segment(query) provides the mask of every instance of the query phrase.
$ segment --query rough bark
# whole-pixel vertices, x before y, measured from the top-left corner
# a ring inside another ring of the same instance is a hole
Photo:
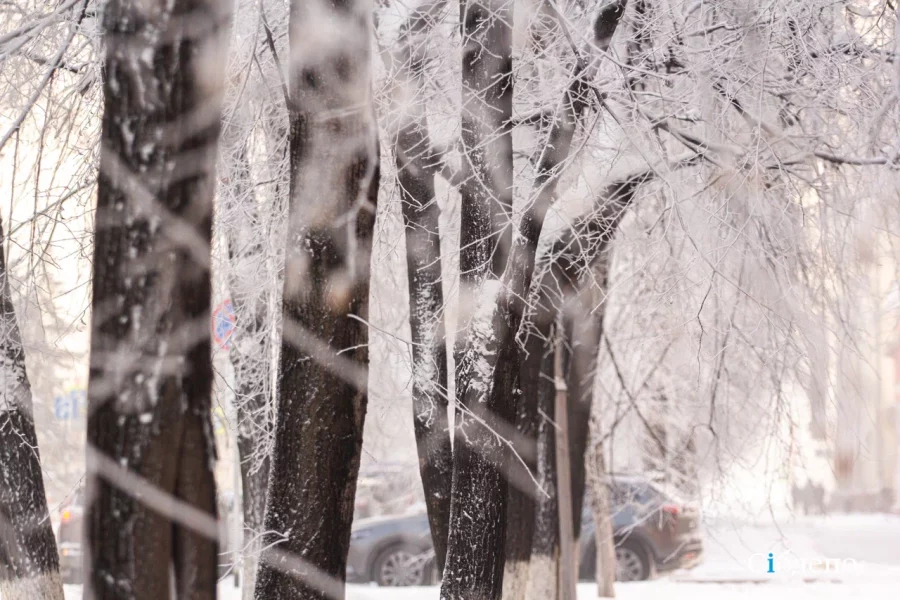
[[[374,112],[371,105],[370,53],[371,3],[361,0],[335,3],[317,0],[292,3],[290,15],[291,60],[289,82],[291,188],[283,302],[283,329],[274,443],[265,521],[266,545],[275,547],[263,554],[256,582],[256,598],[267,600],[342,597],[367,399],[368,334],[366,325],[371,251],[378,184],[378,153]]]
[[[575,131],[589,104],[589,89],[585,65],[579,64],[547,133],[547,142],[537,162],[534,189],[536,198],[522,217],[503,278],[504,290],[493,317],[492,329],[497,340],[497,360],[493,364],[492,398],[515,398],[526,386],[522,386],[523,369],[529,362],[527,344],[518,346],[515,340],[529,307],[524,301],[531,289],[538,243],[546,214],[556,197],[557,184],[566,162],[570,158]],[[509,527],[506,537],[503,594],[504,598],[522,598],[528,581],[528,559],[532,544],[534,500],[538,492],[531,486],[509,486],[506,514]],[[533,472],[534,437],[536,418],[532,404],[514,410],[514,419],[518,435],[516,453],[524,459],[524,467]],[[603,52],[608,48],[626,6],[624,1],[606,6],[595,21],[594,42]],[[528,479],[520,460],[509,460],[506,469],[520,482]],[[533,374],[524,376],[534,381]],[[538,324],[538,330],[546,326]]]
[[[495,288],[483,285],[485,277],[498,278],[505,267],[511,237],[510,216],[512,205],[512,57],[511,4],[505,0],[460,0],[460,19],[463,39],[461,139],[464,158],[461,184],[460,281],[461,305],[491,310],[496,301]],[[473,343],[488,346],[493,340],[478,337],[480,315],[473,316],[470,331],[457,348],[456,394],[459,405],[454,432],[453,469],[449,537],[441,597],[476,600],[500,597],[502,592],[503,546],[505,531],[506,482],[503,473],[506,449],[494,432],[502,422],[512,423],[513,398],[492,396],[484,381],[474,381],[476,360],[469,346]],[[515,365],[515,350],[501,348],[507,365]],[[482,288],[482,299],[473,301],[469,296]],[[483,352],[496,351],[483,346]]]
[[[122,599],[215,598],[218,544],[215,535],[216,501],[212,465],[215,458],[210,417],[212,374],[209,333],[210,301],[210,238],[222,73],[216,60],[208,60],[228,19],[227,3],[211,0],[179,0],[151,5],[131,0],[111,0],[103,13],[106,45],[101,162],[96,215],[89,390],[85,598]],[[156,492],[184,508],[163,511],[148,504]]]
[[[556,310],[550,303],[537,301],[536,293],[531,293],[533,312],[528,316],[527,327],[523,332],[522,350],[519,359],[518,403],[516,413],[516,426],[518,438],[515,450],[522,461],[512,460],[509,466],[511,475],[528,486],[532,474],[537,478],[540,489],[536,485],[532,489],[510,486],[508,492],[507,517],[509,525],[505,541],[504,598],[525,598],[529,590],[536,517],[536,505],[547,500],[544,493],[555,493],[555,484],[546,490],[546,469],[541,469],[541,459],[546,464],[547,457],[539,453],[545,441],[539,442],[539,432],[542,425],[540,410],[547,414],[545,394],[552,393],[552,387],[546,383],[552,380],[552,371],[547,371],[546,354],[552,352],[551,336]]]
[[[575,535],[579,535],[584,488],[584,456],[587,437],[586,424],[578,423],[575,419],[586,419],[590,412],[594,376],[602,331],[602,311],[596,310],[602,300],[608,257],[607,246],[639,186],[653,177],[653,171],[638,172],[609,185],[600,196],[595,211],[580,220],[552,246],[548,256],[551,261],[532,291],[532,304],[537,307],[529,321],[538,333],[528,333],[543,342],[544,368],[538,377],[530,370],[522,374],[522,389],[539,389],[538,412],[530,417],[538,422],[538,481],[549,496],[539,497],[535,511],[531,563],[526,597],[530,599],[557,598],[560,590],[560,561],[558,503],[556,487],[556,468],[553,389],[544,382],[552,379],[552,363],[546,364],[553,350],[549,328],[554,318],[564,330],[565,372],[572,400],[568,403],[569,421],[574,426],[569,446],[573,467],[572,517]],[[591,285],[597,279],[584,276],[591,268],[600,278],[601,287]]]
[[[517,421],[516,404],[522,359],[516,339],[526,308],[523,300],[531,288],[537,244],[547,209],[552,201],[561,164],[568,155],[577,120],[586,105],[580,76],[586,67],[580,63],[572,86],[550,131],[550,142],[539,160],[538,196],[519,223],[519,234],[508,250],[507,197],[511,192],[511,176],[507,182],[507,167],[511,173],[512,159],[499,151],[511,150],[511,146],[491,147],[505,140],[511,118],[504,95],[491,96],[498,85],[503,93],[511,95],[508,12],[499,1],[488,4],[462,4],[464,56],[463,61],[463,138],[464,162],[476,177],[466,177],[462,186],[461,279],[489,258],[492,264],[482,288],[478,311],[469,326],[458,366],[456,393],[463,408],[456,429],[450,539],[448,554],[449,577],[445,577],[442,596],[499,597],[503,591],[521,590],[521,583],[503,585],[504,551],[508,513],[505,471],[511,468],[510,456],[496,432]],[[603,9],[598,18],[603,26],[595,28],[596,42],[606,49],[624,10],[624,1]],[[490,113],[470,88],[474,82],[481,82],[484,98],[497,100]],[[517,557],[525,552],[526,536],[513,535],[507,544],[518,546]],[[516,497],[512,514],[528,512],[527,502]],[[520,565],[511,563],[504,570],[519,573]],[[487,165],[495,168],[479,173]],[[477,251],[491,252],[481,257]],[[455,558],[465,552],[465,560]]]
[[[537,478],[544,492],[538,499],[535,509],[533,539],[531,553],[531,565],[528,573],[527,599],[532,600],[545,600],[557,597],[559,578],[559,540],[558,501],[556,483],[556,458],[554,361],[556,349],[549,335],[541,356],[541,367],[538,387],[538,415]],[[555,335],[551,326],[551,336]]]
[[[512,476],[527,486],[509,486],[506,515],[509,526],[505,540],[503,597],[510,599],[524,598],[527,586],[534,522],[534,507],[539,491],[528,483],[530,475],[536,471],[535,458],[537,423],[536,384],[541,372],[535,357],[540,356],[555,311],[547,311],[545,304],[530,314],[534,331],[528,333],[524,344],[518,347],[517,357],[518,371],[508,393],[519,398],[514,416],[518,437],[514,450],[522,460],[510,460],[508,466]],[[542,224],[547,211],[556,197],[556,190],[562,165],[569,157],[576,128],[587,106],[585,99],[586,85],[578,73],[566,93],[548,134],[546,146],[538,161],[535,183],[538,198],[523,217],[518,242],[514,247],[508,274],[512,289],[530,290],[535,254]],[[500,343],[512,346],[516,345],[515,337],[529,308],[525,303],[515,303],[506,316],[509,322],[500,328],[511,337]],[[519,299],[524,294],[513,294]],[[498,364],[498,369],[506,368]]]
[[[50,521],[42,474],[34,419],[31,387],[26,370],[24,349],[11,295],[3,249],[3,231],[0,223],[0,360],[0,466],[0,595],[6,600],[63,600],[63,590],[59,572],[59,557]]]
[[[237,441],[240,462],[242,491],[243,540],[241,569],[242,581],[242,597],[246,600],[253,598],[259,559],[263,547],[262,540],[270,459],[267,453],[267,444],[260,431],[252,433],[239,431]],[[262,404],[262,398],[257,394],[250,399],[253,405],[238,409],[238,417],[239,427],[254,427],[262,426],[253,412]],[[264,456],[260,457],[259,452],[265,452]]]
[[[416,8],[403,29],[392,58],[395,70],[396,101],[403,106],[395,139],[394,153],[397,165],[405,232],[409,292],[413,374],[412,398],[415,435],[421,476],[438,570],[443,571],[449,530],[452,460],[448,413],[448,369],[442,282],[439,222],[440,211],[435,196],[435,158],[432,152],[425,107],[416,97],[421,93],[421,76],[426,48],[421,38],[429,30],[438,11],[444,4],[444,0],[431,0]]]

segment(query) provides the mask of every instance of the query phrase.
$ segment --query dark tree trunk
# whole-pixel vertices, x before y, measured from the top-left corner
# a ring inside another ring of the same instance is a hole
[[[534,600],[552,599],[557,597],[559,577],[558,563],[559,559],[559,540],[558,499],[556,483],[556,448],[554,360],[556,350],[552,341],[555,328],[549,327],[549,333],[541,357],[541,367],[538,388],[538,408],[537,478],[545,493],[538,497],[534,513],[534,529],[531,553],[531,566],[528,576],[527,599]]]
[[[527,588],[534,522],[535,500],[539,493],[529,479],[535,468],[537,421],[537,383],[540,376],[540,364],[535,357],[541,357],[548,332],[556,313],[543,302],[530,313],[532,331],[527,332],[526,343],[518,347],[515,338],[529,309],[525,303],[514,301],[505,316],[509,320],[499,328],[508,336],[500,344],[517,350],[517,357],[508,366],[498,362],[497,369],[501,374],[518,366],[515,378],[505,386],[502,378],[495,379],[498,393],[520,398],[515,413],[515,423],[518,436],[513,449],[521,460],[510,460],[507,468],[512,476],[525,485],[509,486],[507,512],[508,529],[505,541],[503,598],[514,600],[523,598]],[[544,218],[556,195],[556,189],[563,164],[569,156],[576,128],[587,106],[585,99],[586,85],[577,73],[576,78],[564,96],[562,105],[550,127],[545,148],[538,161],[535,183],[536,201],[522,218],[518,240],[513,249],[507,277],[513,290],[530,290],[535,263],[535,254]],[[524,294],[517,292],[511,295],[516,299],[524,298]]]
[[[425,106],[420,102],[408,101],[421,93],[421,74],[426,48],[420,38],[428,30],[445,0],[434,0],[415,10],[403,30],[394,57],[395,77],[399,102],[404,102],[394,148],[400,189],[405,230],[410,306],[410,318],[413,366],[413,413],[419,465],[438,570],[443,570],[449,531],[452,461],[448,413],[448,367],[444,317],[439,226],[440,211],[435,196],[435,159],[431,148]]]
[[[552,370],[552,360],[548,366],[546,357],[553,354],[549,322],[559,315],[566,337],[565,369],[569,396],[568,415],[572,430],[569,445],[573,471],[573,524],[576,537],[580,534],[580,521],[585,484],[584,458],[594,377],[602,332],[602,310],[597,310],[603,300],[608,262],[608,245],[625,211],[630,204],[639,185],[652,178],[653,171],[638,172],[610,185],[600,197],[594,212],[576,222],[573,228],[556,242],[549,253],[550,265],[532,293],[536,310],[530,318],[537,333],[528,334],[544,341],[544,366],[540,376],[540,388],[533,384],[537,379],[531,369],[522,373],[522,389],[540,389],[540,413],[530,416],[538,424],[538,465],[539,483],[551,495],[537,498],[527,598],[556,598],[559,592],[559,526],[556,484],[555,429],[545,421],[553,419],[553,399]],[[595,277],[585,277],[589,269],[595,270]],[[599,279],[601,286],[591,287]]]
[[[580,534],[581,516],[586,489],[585,458],[587,449],[594,388],[605,312],[606,280],[609,261],[609,250],[601,250],[592,267],[592,285],[584,286],[567,301],[563,315],[566,349],[568,354],[566,380],[569,401],[567,406],[570,441],[573,513],[575,518],[573,531],[577,540]]]
[[[473,415],[460,414],[454,450],[454,489],[467,490],[458,511],[452,507],[451,548],[457,527],[473,527],[472,531],[460,531],[460,538],[468,549],[473,535],[484,542],[488,555],[481,557],[479,547],[470,562],[484,561],[479,575],[453,570],[449,585],[445,583],[445,594],[458,595],[464,592],[491,597],[506,591],[506,597],[520,597],[525,579],[521,559],[531,546],[529,526],[508,535],[503,531],[508,518],[515,528],[531,520],[533,487],[525,483],[508,492],[504,474],[522,470],[496,435],[515,423],[525,447],[532,443],[533,426],[526,422],[525,412],[516,410],[516,397],[520,389],[520,372],[527,359],[515,341],[527,307],[523,300],[531,288],[537,246],[546,213],[554,198],[563,163],[568,158],[576,126],[586,106],[587,87],[581,78],[584,68],[580,65],[549,132],[547,144],[537,163],[536,198],[518,224],[519,234],[510,247],[511,146],[491,147],[506,140],[510,117],[512,87],[508,21],[512,16],[496,5],[463,4],[463,145],[470,172],[462,184],[461,277],[480,266],[476,249],[488,250],[491,266],[481,298],[476,301],[479,313],[470,326],[458,364],[456,393],[463,407]],[[598,42],[606,48],[623,11],[616,5],[600,14],[612,24],[598,33]],[[488,518],[497,510],[497,523],[484,523],[471,519],[457,520],[457,515],[472,515],[478,506]],[[498,559],[515,581],[503,585],[504,574],[495,563]],[[493,243],[486,243],[484,224],[489,223]],[[517,454],[527,456],[532,449],[520,446]],[[481,93],[472,93],[471,86],[479,82]],[[481,476],[476,479],[466,473],[477,469]],[[479,173],[479,167],[493,167]],[[508,508],[505,495],[511,495]],[[523,476],[513,481],[528,481]]]
[[[219,135],[218,97],[223,79],[218,63],[207,59],[228,19],[227,4],[216,0],[180,0],[151,6],[132,0],[111,0],[104,13],[106,49],[101,163],[96,216],[89,393],[85,598],[120,599],[216,598],[217,542],[215,533],[216,495],[212,469],[215,452],[210,418],[212,375],[209,333],[210,301],[210,243],[216,148]]]
[[[463,42],[461,138],[464,156],[461,192],[460,266],[461,309],[492,307],[498,299],[485,292],[480,300],[473,299],[484,286],[484,277],[499,278],[505,267],[511,238],[512,180],[512,57],[511,4],[503,0],[460,0],[460,18]],[[469,346],[474,342],[468,334],[457,347],[456,397],[459,404],[454,433],[452,492],[448,546],[441,598],[476,600],[499,598],[502,592],[503,548],[505,529],[506,482],[503,472],[507,449],[493,432],[504,423],[513,422],[513,398],[490,395],[488,381],[474,381],[476,357]],[[477,348],[484,351],[499,351],[498,362],[506,358],[506,365],[516,365],[515,348]],[[491,344],[489,339],[475,339],[474,343]]]
[[[6,600],[63,600],[63,590],[59,572],[59,559],[48,511],[33,413],[32,393],[26,370],[24,349],[11,295],[3,249],[3,231],[0,223],[0,357],[3,361],[0,370],[0,492],[0,595]]]
[[[513,99],[511,5],[504,0],[460,0],[460,20],[463,38],[461,139],[464,156],[462,182],[460,186],[461,202],[460,263],[461,284],[469,286],[468,292],[473,292],[485,274],[500,277],[505,268],[511,240],[511,219],[513,187],[512,104]]]
[[[283,336],[273,452],[265,522],[266,544],[275,546],[263,554],[256,584],[256,597],[263,600],[342,597],[367,399],[368,334],[366,326],[370,262],[378,186],[378,153],[374,112],[371,105],[370,52],[371,4],[361,0],[334,3],[316,0],[314,10],[308,2],[293,2],[290,15],[291,56],[289,113],[290,131],[291,190],[283,302]],[[313,38],[321,45],[311,51],[307,46]]]
[[[506,516],[508,524],[505,541],[505,557],[503,588],[503,598],[520,599],[525,597],[529,580],[535,519],[535,507],[543,492],[533,485],[531,477],[538,478],[538,432],[540,419],[538,411],[541,395],[545,388],[541,377],[548,375],[541,370],[551,329],[553,311],[539,307],[528,323],[533,325],[525,334],[524,351],[520,357],[519,390],[516,411],[516,428],[518,437],[515,449],[517,455],[509,463],[510,478],[522,483],[517,486],[509,485]]]
[[[576,547],[576,540],[573,523],[574,518],[572,488],[572,463],[570,449],[569,426],[569,418],[568,414],[570,399],[566,386],[563,365],[564,346],[560,342],[555,356],[554,371],[556,392],[555,397],[556,435],[556,457],[557,497],[560,556],[559,579],[558,593],[561,600],[575,600],[577,577],[577,567],[575,555]]]
[[[507,474],[514,468],[508,450],[498,434],[513,424],[527,435],[532,429],[524,412],[515,410],[522,364],[527,362],[515,341],[526,309],[523,299],[530,291],[537,245],[546,213],[555,195],[555,186],[564,160],[568,157],[577,121],[586,106],[586,88],[580,77],[586,66],[580,63],[573,83],[550,130],[548,144],[538,161],[537,198],[522,218],[516,240],[510,248],[510,213],[512,186],[512,150],[508,132],[511,121],[511,11],[500,2],[460,4],[463,29],[463,101],[462,130],[464,177],[461,187],[462,204],[461,247],[461,294],[471,293],[481,282],[481,297],[474,301],[477,311],[468,328],[463,351],[458,351],[456,392],[461,408],[455,433],[453,487],[447,573],[441,597],[499,598],[505,587],[510,596],[521,595],[521,565],[511,563],[504,570],[516,573],[519,581],[503,586],[505,549],[519,561],[529,543],[529,531],[506,536],[507,518],[520,519],[512,525],[518,527],[531,509],[526,498],[514,491],[511,508],[507,508]],[[619,1],[601,10],[595,30],[596,43],[603,49],[607,48],[624,11],[625,1]],[[521,486],[523,494],[528,495],[530,486]]]
[[[568,393],[569,445],[571,460],[572,500],[573,525],[577,549],[581,530],[581,517],[587,489],[587,462],[591,459],[587,451],[597,366],[605,312],[606,286],[610,256],[609,249],[601,248],[591,268],[595,285],[583,288],[567,302],[563,316],[568,362],[566,377]],[[610,511],[602,465],[602,446],[598,451],[599,473],[594,473],[593,511],[596,527],[596,579],[600,596],[611,596],[615,570]]]

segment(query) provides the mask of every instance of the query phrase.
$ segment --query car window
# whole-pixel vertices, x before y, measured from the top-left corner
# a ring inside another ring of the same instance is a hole
[[[613,510],[631,506],[641,508],[651,507],[661,502],[661,495],[653,486],[648,483],[641,483],[612,481],[607,484],[610,494],[610,499]]]

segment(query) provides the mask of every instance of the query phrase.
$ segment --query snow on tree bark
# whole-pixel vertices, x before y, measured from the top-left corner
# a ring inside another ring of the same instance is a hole
[[[541,369],[536,388],[539,419],[537,439],[537,478],[544,492],[538,499],[535,507],[530,568],[527,573],[528,581],[526,596],[529,600],[543,600],[557,597],[559,576],[558,564],[559,556],[559,536],[558,503],[556,484],[556,441],[554,421],[555,408],[554,361],[556,349],[553,341],[555,329],[552,323],[546,329],[547,334],[541,355]]]
[[[289,97],[291,188],[283,302],[283,331],[274,442],[265,522],[266,544],[277,548],[263,553],[256,583],[256,598],[269,600],[342,596],[367,398],[368,335],[366,326],[370,262],[379,176],[377,134],[371,99],[370,51],[372,3],[361,0],[334,3],[318,0],[292,3],[290,17]],[[318,576],[329,576],[329,586],[320,585]]]
[[[445,5],[445,0],[431,0],[415,8],[404,25],[392,56],[396,82],[395,103],[400,104],[394,151],[404,219],[409,292],[413,385],[412,389],[414,428],[421,476],[438,570],[443,570],[448,539],[452,474],[452,457],[448,413],[448,363],[444,320],[439,221],[440,212],[435,195],[435,164],[424,106],[417,96],[421,94],[421,77],[426,49],[420,40],[431,26],[438,10]]]
[[[96,217],[89,387],[87,503],[85,557],[85,598],[112,599],[216,598],[218,543],[208,526],[216,517],[216,493],[212,469],[215,455],[211,423],[212,370],[209,332],[211,291],[210,274],[210,244],[222,70],[216,55],[228,17],[227,3],[216,0],[182,0],[153,4],[129,0],[110,0],[104,11],[106,48],[101,162]],[[196,519],[174,522],[175,513],[164,514],[147,506],[144,493],[127,485],[135,476],[146,493],[159,492],[193,510]]]
[[[452,568],[441,592],[444,597],[470,596],[493,597],[522,591],[520,561],[503,568],[507,517],[528,512],[528,500],[514,492],[512,514],[508,513],[504,470],[511,469],[509,453],[496,432],[501,425],[515,423],[521,352],[515,340],[526,309],[524,299],[531,287],[537,245],[547,211],[553,199],[560,166],[568,155],[577,121],[585,106],[585,87],[580,78],[585,66],[580,64],[550,133],[550,139],[538,162],[537,197],[520,221],[516,237],[506,237],[511,228],[507,212],[512,190],[511,139],[508,156],[492,145],[505,142],[510,120],[512,85],[508,22],[512,17],[510,8],[497,1],[486,5],[461,3],[464,42],[462,135],[465,163],[472,171],[462,184],[461,283],[469,270],[487,275],[477,310],[488,318],[475,318],[470,324],[458,365],[456,394],[463,409],[455,433],[453,494],[448,565]],[[597,18],[605,24],[597,30],[597,43],[605,50],[623,13],[624,2],[605,8]],[[520,558],[529,544],[527,529],[524,536],[512,535],[508,542]],[[471,94],[471,85],[481,81],[485,101]],[[521,579],[504,586],[502,568]],[[454,552],[460,552],[464,543],[467,549],[467,561],[454,562]],[[480,540],[472,557],[470,539]],[[472,518],[478,509],[484,520]],[[478,471],[480,477],[474,480],[469,473]],[[492,162],[485,163],[485,148]],[[485,165],[494,169],[479,172]]]
[[[550,128],[545,147],[538,161],[535,185],[537,199],[522,218],[519,234],[516,238],[506,276],[512,290],[530,290],[538,242],[543,222],[549,208],[556,198],[556,190],[562,166],[569,157],[576,128],[587,106],[587,87],[582,77],[582,69],[578,69]],[[507,468],[512,471],[535,470],[533,457],[536,446],[537,404],[532,401],[535,388],[539,374],[532,355],[539,355],[549,325],[555,318],[553,311],[548,312],[541,306],[529,315],[537,329],[517,351],[515,379],[509,382],[507,390],[498,387],[498,392],[518,396],[521,406],[517,406],[515,420],[519,443],[514,449],[524,461],[510,461]],[[503,598],[523,598],[526,590],[532,542],[536,489],[509,486],[508,493],[507,520],[511,524],[506,535]],[[525,303],[513,302],[505,316],[508,321],[497,328],[508,336],[500,344],[516,347],[515,338],[529,309]],[[527,481],[527,473],[519,473],[518,480]],[[514,298],[523,298],[524,294],[514,291]],[[498,364],[498,370],[507,370],[503,365]]]
[[[34,419],[31,387],[26,370],[24,349],[11,295],[3,248],[3,232],[0,224],[0,466],[0,595],[6,600],[63,600],[63,590],[59,572],[59,559],[47,505]]]
[[[492,313],[501,293],[498,279],[505,268],[511,237],[513,155],[512,150],[512,9],[509,0],[460,1],[460,20],[463,38],[461,139],[464,158],[461,184],[460,283],[462,302],[471,302],[478,313],[473,317],[464,340],[457,346],[456,396],[460,407],[456,415],[449,536],[441,597],[447,599],[465,598],[475,600],[500,597],[502,592],[503,546],[505,530],[506,484],[503,473],[506,449],[493,431],[499,422],[512,422],[513,398],[490,396],[490,365],[483,359],[500,350],[508,365],[515,365],[515,349],[497,347],[492,328]]]
[[[567,411],[571,430],[569,449],[573,474],[572,509],[574,533],[578,538],[585,488],[584,459],[587,441],[587,423],[591,408],[593,386],[602,331],[602,307],[609,256],[608,245],[625,211],[630,205],[639,186],[653,178],[653,170],[637,172],[608,185],[598,199],[595,210],[578,221],[554,242],[545,259],[549,262],[530,294],[534,308],[528,322],[530,329],[526,349],[543,357],[542,370],[538,375],[531,370],[522,373],[522,390],[537,390],[538,398],[535,403],[540,409],[530,416],[538,431],[537,458],[538,481],[546,494],[538,497],[534,515],[534,534],[526,597],[530,599],[559,597],[560,584],[559,514],[558,510],[554,396],[553,375],[553,352],[563,352],[568,393]],[[553,329],[562,326],[564,346],[557,350],[553,340]]]

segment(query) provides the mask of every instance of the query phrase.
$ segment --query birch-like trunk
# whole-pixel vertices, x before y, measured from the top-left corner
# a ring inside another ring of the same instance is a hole
[[[291,183],[283,301],[283,329],[274,442],[265,520],[266,544],[256,581],[256,597],[261,600],[342,597],[367,399],[368,338],[367,321],[371,254],[378,186],[379,160],[376,125],[371,98],[370,50],[373,4],[365,0],[335,3],[325,0],[292,3],[290,15],[289,99]]]
[[[3,232],[0,224],[0,361],[0,466],[0,591],[0,595],[6,600],[63,600],[63,589],[59,572],[59,557],[51,525],[45,492],[33,412],[32,392],[26,370],[24,349],[11,295],[3,247]]]
[[[209,331],[211,291],[210,272],[211,225],[223,74],[217,55],[228,20],[228,3],[217,0],[177,0],[150,4],[133,0],[111,0],[104,9],[104,27],[106,47],[101,159],[96,217],[89,388],[87,501],[84,598],[166,600],[170,598],[215,599],[218,556],[211,405],[212,370]]]

